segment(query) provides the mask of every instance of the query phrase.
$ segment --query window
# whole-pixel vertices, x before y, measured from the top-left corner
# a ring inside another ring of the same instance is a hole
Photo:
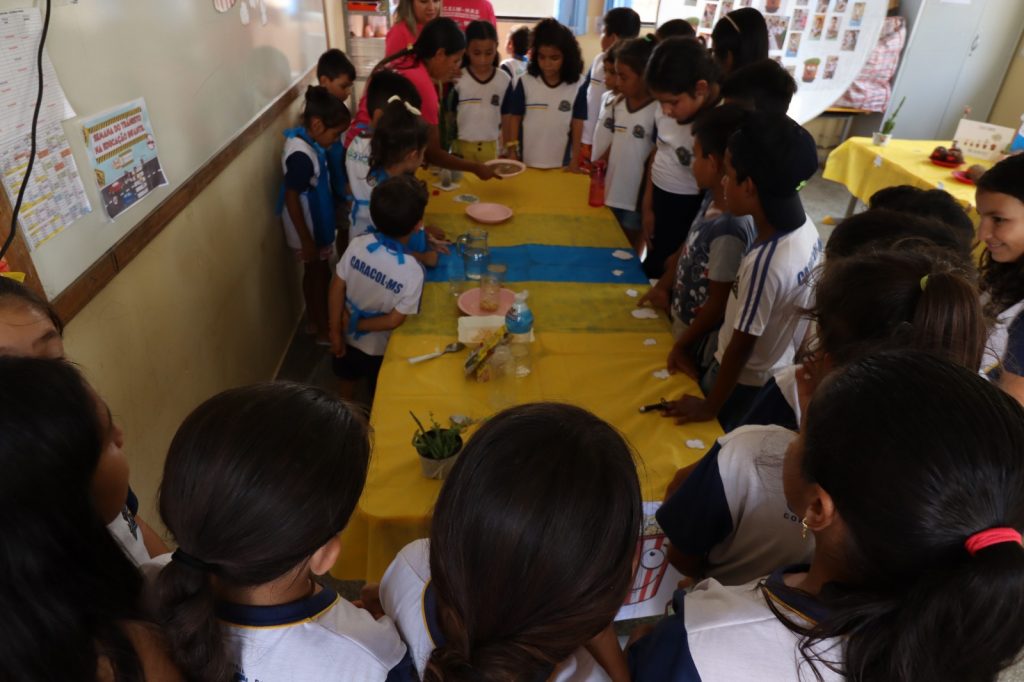
[[[634,0],[625,5],[632,7],[640,16],[642,23],[647,24],[656,24],[660,1],[658,0]]]
[[[504,18],[541,18],[555,16],[557,12],[557,0],[491,0],[497,16]]]

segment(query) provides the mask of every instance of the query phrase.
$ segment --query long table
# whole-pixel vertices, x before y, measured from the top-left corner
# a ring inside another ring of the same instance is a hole
[[[478,419],[489,416],[504,404],[544,400],[569,402],[589,409],[618,428],[635,448],[645,500],[659,500],[676,470],[697,460],[705,449],[686,445],[694,438],[708,447],[722,434],[717,422],[680,426],[656,413],[639,414],[638,406],[686,394],[701,395],[696,383],[681,375],[659,378],[672,342],[667,318],[637,319],[632,315],[637,297],[649,288],[633,253],[627,262],[611,255],[630,248],[609,210],[587,206],[588,178],[559,171],[529,170],[520,176],[488,183],[466,176],[457,190],[431,196],[426,222],[441,227],[452,238],[474,226],[455,197],[467,193],[512,207],[516,213],[509,222],[488,228],[493,263],[508,258],[527,259],[525,272],[548,281],[510,281],[506,286],[514,290],[529,289],[536,340],[531,346],[532,373],[502,385],[468,381],[462,372],[466,351],[410,366],[408,358],[440,349],[456,339],[459,312],[442,264],[427,277],[420,312],[392,334],[381,370],[371,417],[373,454],[365,491],[343,536],[341,558],[331,573],[340,580],[378,580],[398,551],[410,541],[428,536],[430,514],[442,483],[424,478],[411,440],[415,429],[410,410],[424,420],[431,412],[442,424],[455,413]]]

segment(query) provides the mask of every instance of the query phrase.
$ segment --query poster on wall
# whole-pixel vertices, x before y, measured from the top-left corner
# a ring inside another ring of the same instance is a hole
[[[831,106],[848,88],[863,67],[880,34],[888,8],[888,0],[741,0],[734,2],[719,0],[661,0],[657,19],[658,25],[672,19],[688,19],[709,42],[711,29],[729,11],[743,7],[752,7],[764,13],[769,35],[769,57],[783,65],[797,81],[798,90],[789,110],[789,116],[803,124]]]
[[[140,98],[83,121],[83,133],[90,160],[106,213],[112,220],[135,204],[157,187],[168,183],[160,163],[145,101]]]

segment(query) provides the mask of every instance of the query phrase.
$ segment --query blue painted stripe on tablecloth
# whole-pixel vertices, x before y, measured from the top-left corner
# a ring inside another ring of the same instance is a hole
[[[629,260],[622,260],[611,255],[617,248],[579,247],[526,244],[517,246],[490,248],[491,262],[507,265],[506,282],[540,281],[551,282],[646,284],[648,280],[641,269],[640,262],[635,256]],[[451,276],[450,270],[462,274],[462,257],[442,254],[437,267],[427,269],[426,282],[448,282]],[[622,270],[622,275],[616,276],[613,270]]]

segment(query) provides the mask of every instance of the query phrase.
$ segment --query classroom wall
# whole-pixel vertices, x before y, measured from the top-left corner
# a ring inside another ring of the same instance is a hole
[[[286,352],[302,310],[298,265],[288,253],[274,208],[281,175],[282,130],[293,125],[301,105],[299,99],[205,188],[140,254],[69,323],[64,337],[68,356],[80,364],[125,431],[132,486],[139,496],[143,518],[160,529],[155,503],[167,447],[179,423],[199,402],[226,388],[271,379]]]
[[[1014,56],[1010,63],[1005,77],[989,118],[989,122],[1015,129],[1021,126],[1021,115],[1024,115],[1024,36],[1016,47]]]

